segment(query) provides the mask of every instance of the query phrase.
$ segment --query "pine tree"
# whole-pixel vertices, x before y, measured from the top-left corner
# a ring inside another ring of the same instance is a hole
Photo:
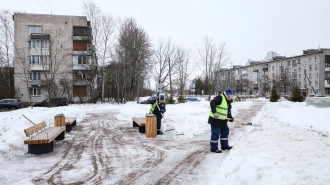
[[[279,98],[279,94],[278,96],[277,90],[275,86],[273,86],[271,92],[270,102],[277,102]]]
[[[301,92],[300,88],[298,86],[294,86],[292,89],[292,93],[291,100],[293,102],[302,102],[304,101],[304,97]]]

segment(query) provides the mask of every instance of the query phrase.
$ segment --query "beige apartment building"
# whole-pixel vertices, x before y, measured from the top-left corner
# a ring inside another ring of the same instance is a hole
[[[319,49],[311,49],[303,50],[301,55],[289,57],[274,57],[272,61],[266,62],[251,62],[245,66],[234,66],[230,69],[222,69],[220,72],[220,76],[217,89],[221,90],[230,87],[234,88],[237,95],[257,95],[261,96],[270,95],[273,84],[281,95],[290,95],[293,87],[298,86],[304,95],[308,96],[310,94],[317,94],[325,96],[330,96],[330,49],[321,48]]]
[[[15,87],[23,102],[34,102],[43,100],[49,97],[66,97],[71,101],[77,102],[80,101],[88,101],[91,96],[91,87],[96,85],[95,83],[96,76],[93,70],[97,66],[95,61],[94,48],[92,44],[92,30],[89,22],[85,16],[48,15],[44,14],[37,14],[15,13],[13,16],[15,33],[14,34],[15,49],[14,60],[14,77]]]

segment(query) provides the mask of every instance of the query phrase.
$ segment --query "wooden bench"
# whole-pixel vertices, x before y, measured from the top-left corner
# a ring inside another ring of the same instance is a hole
[[[133,127],[139,127],[139,132],[141,133],[145,133],[145,126],[146,122],[145,117],[134,117],[132,118],[133,122]]]
[[[66,127],[50,127],[46,128],[46,124],[45,122],[41,122],[41,123],[35,125],[24,130],[25,133],[27,137],[30,137],[28,139],[24,140],[24,144],[28,144],[28,153],[35,154],[41,154],[48,153],[53,151],[53,140],[63,140],[65,137],[65,133]]]
[[[73,126],[76,126],[76,121],[77,117],[65,117],[66,132],[70,132],[71,131]]]

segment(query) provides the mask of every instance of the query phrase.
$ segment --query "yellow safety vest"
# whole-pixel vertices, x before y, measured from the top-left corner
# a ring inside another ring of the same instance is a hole
[[[153,105],[152,105],[150,109],[149,114],[153,114],[153,112],[158,103],[158,100],[156,100]]]
[[[221,96],[222,96],[222,100],[221,104],[216,106],[216,111],[219,115],[220,116],[216,119],[224,120],[227,120],[228,110],[228,105],[226,99],[225,101],[225,97],[222,93]],[[211,111],[209,115],[211,117],[215,119],[213,114],[212,111]]]

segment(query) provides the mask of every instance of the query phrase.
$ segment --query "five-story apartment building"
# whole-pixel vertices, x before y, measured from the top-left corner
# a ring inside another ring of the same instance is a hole
[[[23,102],[33,102],[42,100],[50,96],[64,96],[68,98],[72,101],[88,101],[91,95],[90,92],[96,75],[92,75],[93,66],[97,66],[94,57],[94,49],[92,43],[92,30],[89,22],[85,16],[48,15],[42,14],[36,14],[16,13],[13,15],[15,32],[14,35],[14,69],[15,87]]]

